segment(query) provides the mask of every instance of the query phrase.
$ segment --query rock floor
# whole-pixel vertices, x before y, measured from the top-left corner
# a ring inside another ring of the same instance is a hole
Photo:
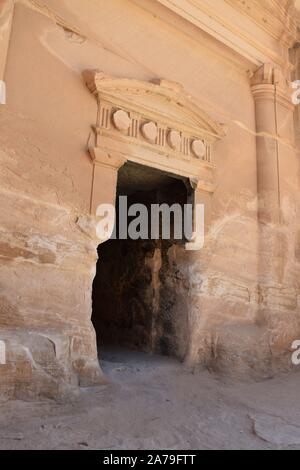
[[[63,403],[46,400],[33,403],[20,401],[1,403],[0,408],[0,449],[123,449],[272,449],[300,449],[300,372],[259,383],[242,383],[225,382],[207,372],[192,372],[173,359],[120,350],[106,350],[102,355],[102,367],[110,381],[106,386],[82,390],[78,395]]]

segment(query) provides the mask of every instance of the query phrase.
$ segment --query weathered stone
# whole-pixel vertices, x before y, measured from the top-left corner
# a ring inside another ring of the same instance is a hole
[[[0,340],[5,343],[6,364],[0,364],[0,389],[3,397],[59,396],[77,387],[103,382],[92,318],[100,336],[114,335],[116,324],[127,333],[127,343],[155,352],[175,355],[194,367],[202,364],[227,375],[265,377],[290,367],[292,340],[300,338],[299,307],[299,226],[300,214],[299,167],[299,110],[292,103],[289,81],[300,78],[298,15],[291,2],[262,2],[206,1],[201,2],[121,0],[110,2],[69,2],[1,0],[0,5],[0,80],[6,80],[7,104],[0,107]],[[205,205],[205,240],[200,237],[189,243],[159,240],[117,243],[105,253],[105,245],[99,246],[104,260],[97,256],[98,245],[106,240],[97,238],[96,228],[101,219],[97,210],[101,203],[114,205],[121,191],[130,196],[153,191],[168,204],[190,202]],[[104,304],[107,331],[101,331],[101,319],[94,318],[92,296],[98,300],[97,312]],[[184,202],[179,189],[165,191],[170,178],[185,185]],[[130,175],[121,172],[129,164],[139,168]],[[120,257],[122,261],[115,272],[110,271]],[[108,277],[98,278],[103,266]]]

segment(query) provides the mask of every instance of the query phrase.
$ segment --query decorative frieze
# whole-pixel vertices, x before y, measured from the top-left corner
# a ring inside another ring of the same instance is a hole
[[[121,155],[128,160],[157,168],[183,176],[199,178],[211,182],[213,175],[214,167],[211,157],[211,149],[214,142],[224,137],[225,133],[222,127],[206,115],[184,91],[181,85],[165,80],[157,80],[153,82],[144,82],[136,80],[122,79],[107,76],[101,72],[91,71],[84,74],[87,85],[92,93],[96,95],[98,104],[98,116],[97,125],[93,127],[96,133],[96,147],[105,153]]]
[[[114,129],[124,134],[125,132],[130,137],[137,139],[141,138],[152,145],[157,145],[168,150],[172,150],[177,153],[181,153],[185,156],[191,156],[211,163],[211,156],[210,145],[206,145],[204,141],[184,135],[179,130],[169,129],[152,121],[148,121],[144,119],[122,109],[113,109],[103,105],[100,110],[100,122],[96,129],[98,133],[101,133],[101,129],[110,129],[110,123],[113,123]]]
[[[196,157],[201,158],[205,158],[206,154],[206,148],[204,143],[200,140],[194,140],[192,143],[191,147],[193,152]]]
[[[153,122],[147,122],[142,125],[142,133],[145,139],[152,143],[155,143],[158,134],[158,130],[157,125]]]
[[[164,147],[166,144],[166,129],[160,126],[158,129],[157,145]]]
[[[128,135],[131,137],[136,138],[140,137],[139,136],[139,118],[132,116],[131,121],[131,122]]]
[[[109,107],[104,106],[100,106],[99,126],[99,127],[107,129],[111,128],[110,127],[111,111]]]
[[[122,110],[117,110],[119,111],[115,111],[113,115],[113,121],[116,128],[120,131],[128,131],[132,123],[132,121],[130,118],[128,113]]]
[[[168,143],[173,150],[180,151],[181,147],[182,138],[180,133],[176,131],[172,130],[170,130],[168,134]]]
[[[189,155],[190,151],[190,139],[188,137],[184,136],[183,135],[181,142],[181,152],[185,155]]]

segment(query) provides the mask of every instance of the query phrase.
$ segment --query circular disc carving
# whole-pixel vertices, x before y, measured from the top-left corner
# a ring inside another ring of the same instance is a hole
[[[157,125],[153,122],[148,122],[142,126],[142,131],[143,135],[147,140],[151,142],[155,142],[158,132]]]
[[[192,150],[195,155],[200,158],[201,158],[205,157],[206,153],[206,148],[204,144],[201,140],[194,140],[192,143]]]
[[[179,132],[172,130],[168,133],[168,142],[170,146],[173,150],[175,150],[179,151],[181,147],[181,136]]]
[[[131,120],[127,112],[126,112],[122,110],[117,110],[113,115],[113,121],[116,128],[121,131],[127,131],[129,128],[131,124]]]

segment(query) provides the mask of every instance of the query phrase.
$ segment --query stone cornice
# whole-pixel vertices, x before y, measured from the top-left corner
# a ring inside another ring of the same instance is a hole
[[[280,4],[277,0],[269,0],[267,3],[266,0],[225,0],[225,2],[229,4],[234,8],[250,18],[255,22],[255,24],[265,31],[272,37],[288,48],[294,44],[297,38],[297,26],[291,2],[286,3],[285,8],[282,4],[282,0],[280,0]]]
[[[257,66],[270,62],[279,66],[285,70],[289,70],[293,68],[292,64],[288,60],[285,54],[280,54],[275,50],[267,46],[260,40],[232,21],[230,21],[230,9],[234,8],[239,13],[244,16],[244,13],[238,9],[239,0],[224,0],[224,5],[228,13],[227,17],[215,6],[207,0],[157,0],[157,1],[209,34],[219,41],[223,43]],[[274,19],[273,22],[276,22],[277,31],[283,45],[287,47],[296,41],[296,30],[292,20],[289,26],[287,22],[284,28],[279,19]],[[280,15],[282,14],[282,10],[276,2]],[[259,25],[260,21],[252,20]],[[274,30],[272,36],[269,31],[270,37],[274,37]],[[256,0],[251,0],[251,2],[256,2]],[[276,0],[269,0],[274,2]]]

